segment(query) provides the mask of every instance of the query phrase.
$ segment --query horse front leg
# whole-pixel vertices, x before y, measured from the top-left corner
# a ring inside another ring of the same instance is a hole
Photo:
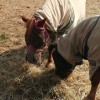
[[[56,49],[56,44],[50,44],[48,47],[48,53],[49,51],[48,59],[47,63],[45,67],[46,67],[47,69],[52,62],[52,58],[53,60],[52,56],[53,50]]]
[[[50,51],[48,56],[48,60],[46,66],[47,69],[49,66],[52,62],[52,51]]]
[[[95,100],[95,97],[97,89],[99,83],[94,84],[94,83],[91,82],[91,89],[87,97],[86,96],[87,99],[85,100]]]
[[[55,33],[55,41],[51,41],[53,42],[48,46],[48,53],[49,51],[48,59],[47,63],[45,67],[48,68],[49,66],[52,62],[52,57],[53,59],[52,54],[54,49],[57,49],[57,45],[56,42],[60,36],[58,33]]]
[[[91,81],[91,89],[89,93],[85,99],[83,100],[95,100],[95,97],[98,86],[100,82],[100,67],[95,73]]]

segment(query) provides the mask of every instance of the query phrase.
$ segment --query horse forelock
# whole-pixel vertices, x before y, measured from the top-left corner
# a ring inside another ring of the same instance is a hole
[[[27,39],[30,41],[34,41],[32,43],[34,47],[37,43],[37,41],[41,41],[42,42],[38,44],[43,44],[43,46],[40,46],[43,48],[45,44],[49,41],[50,38],[48,32],[45,27],[46,26],[40,27],[38,27],[38,24],[40,20],[36,19],[31,19],[31,20],[28,27],[27,32],[28,33],[26,33],[28,37],[33,36],[33,38],[34,40]],[[40,35],[43,35],[43,37],[40,37]],[[34,37],[35,35],[35,39]],[[37,36],[37,40],[36,38]],[[32,36],[32,34],[33,34],[33,35]],[[35,43],[35,41],[36,41],[36,42]]]
[[[43,27],[39,27],[38,25],[40,21],[40,20],[36,18],[36,19],[33,20],[33,25],[36,30],[38,34],[42,32],[44,32],[45,36],[45,42],[46,42],[50,39],[48,31],[47,32],[46,28],[44,24]]]
[[[39,19],[34,19],[33,21],[33,25],[36,29],[40,30],[40,31],[45,29],[45,25],[42,26],[44,27],[39,27],[38,25],[40,21]]]
[[[38,27],[39,20],[38,19],[34,19],[32,18],[27,24],[27,34],[29,34],[30,35],[33,31],[34,29],[36,32],[37,33],[42,33],[40,32],[45,31],[45,27],[44,26],[42,27]]]

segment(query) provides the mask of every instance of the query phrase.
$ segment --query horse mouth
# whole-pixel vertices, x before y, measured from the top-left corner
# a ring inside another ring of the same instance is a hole
[[[34,56],[30,54],[26,54],[26,60],[27,62],[32,64],[36,64],[37,61]]]
[[[41,58],[40,54],[35,54],[27,53],[26,56],[26,61],[31,64],[35,64],[40,66],[42,64],[41,59]]]

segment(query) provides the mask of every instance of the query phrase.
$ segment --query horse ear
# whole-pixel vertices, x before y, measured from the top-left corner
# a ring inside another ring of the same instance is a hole
[[[26,23],[27,23],[29,19],[24,16],[21,16],[22,20]]]
[[[39,27],[43,27],[44,26],[47,19],[48,18],[44,18],[41,22],[40,20],[37,26]]]

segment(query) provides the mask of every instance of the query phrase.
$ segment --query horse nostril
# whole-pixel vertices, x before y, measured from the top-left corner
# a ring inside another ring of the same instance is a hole
[[[37,65],[40,66],[42,65],[42,62],[37,62]]]

